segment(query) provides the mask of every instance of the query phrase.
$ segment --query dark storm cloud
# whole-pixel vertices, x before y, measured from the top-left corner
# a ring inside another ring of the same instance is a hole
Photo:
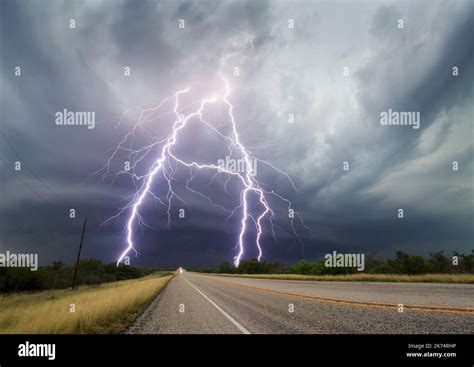
[[[89,175],[104,164],[111,148],[118,142],[134,120],[133,114],[117,124],[125,109],[135,105],[148,106],[189,84],[199,86],[193,99],[206,98],[219,83],[215,75],[223,56],[239,52],[233,63],[241,68],[241,76],[232,80],[234,87],[232,99],[242,138],[254,154],[289,172],[303,193],[294,192],[287,179],[260,164],[258,174],[264,185],[290,198],[314,235],[297,223],[305,247],[293,239],[285,204],[275,201],[277,242],[266,233],[265,257],[287,262],[303,257],[317,257],[329,250],[375,250],[387,256],[397,249],[421,253],[441,249],[466,251],[472,247],[473,231],[472,179],[473,171],[472,129],[473,29],[474,6],[468,0],[451,3],[421,1],[404,4],[363,2],[358,3],[262,1],[138,1],[35,2],[25,1],[1,1],[1,126],[15,148],[56,194],[24,168],[18,175],[42,198],[38,199],[2,166],[1,174],[0,240],[4,248],[39,252],[44,263],[59,258],[72,261],[84,214],[90,219],[85,256],[113,260],[123,245],[123,217],[101,228],[100,224],[122,207],[133,186],[123,178],[111,185]],[[185,222],[174,221],[170,231],[163,228],[163,212],[151,207],[143,210],[153,227],[143,232],[140,239],[140,256],[131,260],[143,265],[208,265],[231,259],[235,251],[236,217],[225,223],[226,214],[207,204],[202,198],[189,196],[187,210],[190,218]],[[59,128],[54,125],[54,112],[64,109],[96,111],[98,123],[95,130]],[[421,112],[421,128],[380,126],[380,113],[388,109]],[[201,143],[195,131],[184,151],[202,159],[213,155],[211,147]],[[0,157],[12,166],[17,157],[0,136]],[[216,187],[211,188],[217,202],[227,206],[233,201]],[[396,209],[405,208],[406,218],[401,221],[396,219]],[[67,217],[70,207],[79,211],[75,221]],[[22,66],[22,78],[13,76],[13,67]],[[450,74],[454,64],[460,68],[460,76],[455,78]],[[461,170],[453,174],[451,161],[458,160]],[[77,21],[76,30],[67,29],[70,17]],[[397,19],[405,18],[405,29],[397,29]],[[131,77],[123,78],[123,67],[131,67]],[[342,161],[350,161],[350,172],[342,171]],[[187,21],[184,31],[177,28],[179,18]],[[350,77],[342,77],[343,66],[350,66]],[[295,30],[288,30],[289,18],[295,19]],[[166,133],[166,124],[157,128],[157,135]],[[294,114],[296,123],[288,125],[289,113]]]

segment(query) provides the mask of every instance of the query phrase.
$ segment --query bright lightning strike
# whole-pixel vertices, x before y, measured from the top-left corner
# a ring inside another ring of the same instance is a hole
[[[173,188],[173,182],[176,169],[172,168],[171,162],[191,170],[191,177],[186,183],[186,187],[189,191],[202,197],[212,205],[221,208],[230,214],[227,219],[240,212],[240,225],[237,244],[237,253],[234,258],[234,264],[237,268],[246,251],[245,237],[252,222],[256,231],[255,243],[259,262],[263,255],[262,237],[264,230],[264,224],[267,220],[272,234],[275,240],[274,221],[275,213],[269,203],[270,198],[281,200],[287,205],[288,211],[293,210],[291,202],[273,190],[265,189],[248,168],[252,166],[251,160],[254,159],[285,176],[296,191],[296,186],[289,175],[268,162],[251,156],[241,141],[233,112],[234,107],[230,101],[231,89],[229,82],[223,75],[219,74],[224,87],[224,92],[201,101],[197,110],[186,115],[182,114],[181,97],[189,92],[189,88],[177,91],[174,95],[165,99],[156,106],[148,109],[136,108],[141,112],[137,122],[117,146],[103,167],[95,174],[102,174],[102,181],[113,175],[112,183],[119,175],[130,175],[135,185],[136,191],[130,196],[127,204],[115,215],[104,223],[123,215],[127,217],[125,230],[126,234],[126,246],[118,258],[117,265],[133,250],[137,253],[137,231],[144,223],[140,210],[148,198],[155,200],[166,208],[168,229],[171,224],[171,215],[172,201],[175,199],[185,203]],[[226,168],[221,165],[188,161],[178,156],[174,149],[180,142],[180,134],[193,119],[200,122],[204,128],[208,128],[226,143],[229,152],[238,151],[247,168],[242,172]],[[213,180],[218,175],[228,175],[224,188],[227,194],[227,185],[232,178],[236,178],[240,185],[239,205],[230,210],[216,203],[209,197],[190,187],[190,182],[194,177],[194,170],[214,172]],[[161,108],[170,100],[174,100],[174,109],[168,112],[174,114],[174,121],[170,134],[164,138],[155,138],[151,144],[142,146],[136,149],[132,148],[137,129],[149,121],[156,119],[165,114],[160,114]],[[225,106],[227,117],[226,123],[230,125],[230,133],[226,134],[203,118],[203,113],[211,105]],[[110,165],[120,151],[127,152],[131,163],[130,167],[115,174],[110,174]],[[159,150],[146,174],[140,175],[136,173],[137,164],[144,162],[158,146]],[[152,186],[162,177],[168,192],[164,200],[152,191]],[[309,230],[298,213],[295,211],[291,219],[291,229],[302,246],[302,241],[297,232],[294,223],[294,217],[299,218],[301,224]],[[257,215],[251,212],[250,200],[253,195],[257,197],[258,204]]]

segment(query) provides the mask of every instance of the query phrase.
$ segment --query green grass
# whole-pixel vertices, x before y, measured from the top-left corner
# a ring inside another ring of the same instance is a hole
[[[121,331],[136,319],[166,285],[172,277],[173,273],[155,273],[139,279],[137,279],[108,283],[93,287],[83,286],[74,291],[70,290],[52,290],[30,293],[22,293],[0,296],[0,333],[29,333],[33,334],[42,333],[115,333]],[[75,305],[75,313],[70,312],[71,303]]]
[[[310,275],[288,274],[210,274],[228,277],[257,278],[266,279],[295,280],[326,281],[354,281],[377,282],[413,282],[436,283],[455,283],[474,284],[474,274],[428,274],[414,275],[392,274],[356,274],[334,275]]]

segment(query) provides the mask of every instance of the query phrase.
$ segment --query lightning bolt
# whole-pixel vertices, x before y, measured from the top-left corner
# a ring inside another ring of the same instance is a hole
[[[149,197],[165,207],[167,215],[167,228],[171,226],[171,215],[172,201],[175,199],[187,204],[172,188],[177,165],[189,169],[190,177],[186,184],[188,191],[198,195],[213,205],[229,213],[227,220],[240,211],[240,227],[236,246],[237,252],[234,258],[234,264],[237,268],[245,254],[246,247],[245,236],[252,222],[256,231],[255,242],[258,262],[263,258],[262,236],[264,232],[264,222],[268,220],[274,240],[276,240],[274,225],[275,212],[269,204],[269,197],[283,201],[288,206],[288,210],[293,209],[290,201],[273,190],[266,189],[251,171],[252,160],[265,165],[286,177],[294,190],[298,191],[291,176],[267,161],[251,156],[241,141],[233,111],[234,107],[230,101],[231,89],[229,81],[219,71],[219,76],[223,85],[224,92],[219,95],[204,99],[199,104],[198,109],[185,115],[181,113],[180,97],[188,93],[191,88],[186,88],[163,100],[156,106],[146,109],[134,106],[140,113],[137,121],[130,130],[114,149],[104,166],[94,173],[102,175],[100,182],[112,177],[112,184],[121,174],[130,176],[135,186],[135,192],[127,198],[127,204],[120,209],[117,214],[106,220],[104,224],[123,215],[127,217],[125,229],[126,237],[126,246],[118,258],[117,265],[133,250],[136,254],[137,229],[146,225],[140,213],[140,209]],[[174,149],[179,143],[180,134],[191,121],[198,121],[213,132],[227,144],[230,157],[236,150],[244,163],[245,171],[241,172],[218,164],[189,161],[179,157]],[[231,210],[214,202],[211,198],[190,187],[196,170],[214,172],[211,182],[219,175],[228,175],[223,188],[230,195],[226,186],[233,177],[240,183],[239,204]],[[174,121],[170,134],[164,138],[153,137],[153,143],[133,148],[137,129],[144,128],[146,123],[160,118],[168,114],[174,114]],[[226,134],[202,117],[208,105],[220,105],[225,107],[228,118],[226,123],[230,125],[230,133]],[[131,163],[129,168],[112,175],[110,166],[120,152],[126,152]],[[137,174],[137,165],[145,161],[159,147],[158,153],[150,167],[144,175]],[[153,192],[152,187],[160,177],[164,179],[167,190],[165,201]],[[257,197],[258,209],[256,215],[250,211],[251,194]],[[174,109],[163,113],[161,108],[170,101],[174,101]],[[291,217],[291,228],[298,241],[303,244],[294,224],[294,217]],[[303,226],[309,230],[296,210],[295,215]],[[248,36],[250,44],[253,48],[253,36]]]

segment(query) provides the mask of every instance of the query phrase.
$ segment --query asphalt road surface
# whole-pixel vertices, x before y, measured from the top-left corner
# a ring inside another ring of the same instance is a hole
[[[218,334],[249,333],[254,334],[321,333],[327,334],[342,333],[405,334],[409,333],[474,334],[474,285],[448,284],[357,282],[325,282],[273,280],[216,276],[184,272],[176,275],[150,306],[126,332],[131,333],[200,334],[207,333]]]

